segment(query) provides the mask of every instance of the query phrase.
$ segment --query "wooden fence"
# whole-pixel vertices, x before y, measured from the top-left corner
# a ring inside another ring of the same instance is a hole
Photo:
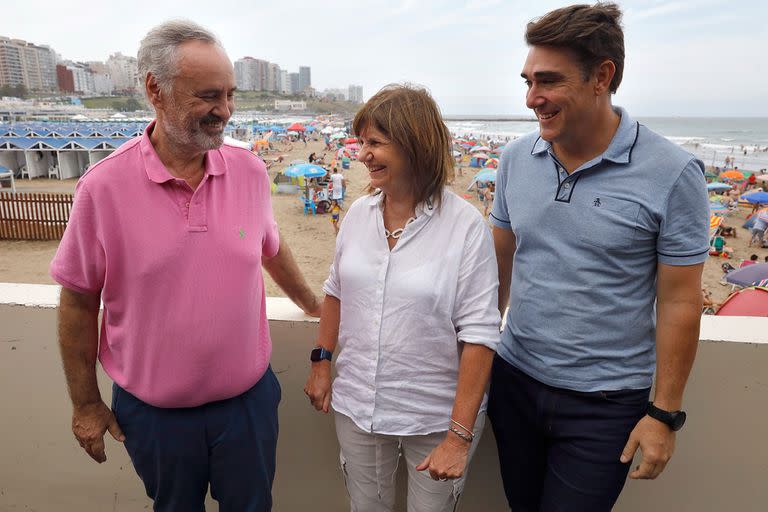
[[[61,240],[69,218],[74,196],[70,194],[0,192],[0,239],[9,240]]]

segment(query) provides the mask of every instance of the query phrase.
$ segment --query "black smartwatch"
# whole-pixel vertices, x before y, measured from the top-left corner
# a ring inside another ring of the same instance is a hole
[[[333,352],[326,349],[322,347],[315,347],[310,354],[310,361],[317,362],[322,360],[326,360],[331,361]]]
[[[671,412],[666,411],[655,406],[652,402],[648,402],[647,415],[665,424],[673,431],[679,431],[683,426],[686,420],[686,414],[683,410]]]

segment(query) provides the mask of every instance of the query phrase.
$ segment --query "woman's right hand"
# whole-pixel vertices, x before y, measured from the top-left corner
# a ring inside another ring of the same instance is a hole
[[[331,366],[330,361],[323,360],[311,363],[311,370],[304,388],[304,392],[308,396],[312,406],[317,410],[325,413],[329,412],[331,396]]]

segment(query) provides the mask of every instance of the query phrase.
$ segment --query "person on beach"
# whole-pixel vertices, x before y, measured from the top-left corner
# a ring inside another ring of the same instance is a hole
[[[624,109],[612,105],[611,96],[620,85],[624,66],[624,42],[620,7],[610,2],[559,8],[527,24],[525,37],[529,50],[521,75],[527,86],[526,104],[538,118],[540,129],[509,144],[502,155],[496,183],[497,190],[491,216],[499,269],[499,308],[508,315],[492,373],[488,412],[495,435],[506,497],[512,510],[601,512],[613,509],[638,448],[643,453],[630,478],[656,479],[674,452],[675,432],[684,425],[683,392],[696,352],[702,307],[701,276],[709,248],[709,213],[703,163],[671,142],[634,121]],[[655,370],[656,379],[653,403],[647,402]]]
[[[330,177],[331,179],[331,199],[337,201],[341,205],[343,200],[345,188],[346,188],[346,181],[343,176],[339,171],[338,167],[334,166]]]
[[[331,206],[329,210],[331,217],[331,222],[334,229],[334,234],[338,236],[339,229],[341,208],[337,200],[331,200]]]
[[[500,317],[496,306],[497,272],[490,231],[476,208],[444,187],[452,172],[451,138],[434,100],[424,89],[405,85],[391,85],[378,92],[358,111],[353,124],[362,146],[358,158],[369,169],[370,193],[355,201],[347,212],[338,235],[330,275],[324,285],[325,297],[316,345],[305,390],[314,408],[327,413],[333,407],[342,468],[353,511],[381,512],[393,510],[395,498],[395,473],[401,451],[408,468],[408,511],[431,512],[454,511],[485,421],[485,389],[495,348],[499,340]],[[338,344],[337,375],[331,390],[331,358]]]
[[[482,201],[484,209],[483,217],[487,217],[492,206],[495,189],[495,185],[491,182],[483,189],[482,196]]]
[[[73,406],[72,429],[79,444],[98,463],[106,461],[104,434],[108,432],[124,445],[156,511],[202,511],[208,487],[223,511],[270,511],[274,475],[280,386],[270,367],[271,344],[266,314],[262,265],[289,297],[307,313],[319,317],[320,303],[303,278],[284,240],[280,238],[270,205],[270,184],[263,162],[249,151],[223,144],[223,131],[234,109],[235,70],[216,36],[192,21],[168,21],[150,30],[139,45],[138,64],[146,94],[157,115],[141,136],[127,143],[109,157],[94,165],[79,181],[69,223],[49,271],[62,286],[59,311],[59,340],[66,378]],[[113,382],[111,411],[98,391],[96,375],[96,357]],[[100,333],[98,327],[100,299],[104,308]]]

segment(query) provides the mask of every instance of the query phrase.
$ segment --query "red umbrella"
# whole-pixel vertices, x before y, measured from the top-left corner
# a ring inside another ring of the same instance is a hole
[[[286,129],[289,131],[297,131],[301,132],[306,131],[305,127],[299,123],[295,123],[293,124]]]
[[[345,144],[353,144],[358,142],[358,139],[354,137],[349,138],[345,139]]]
[[[722,305],[715,315],[719,316],[741,316],[768,317],[768,288],[762,287],[749,287],[736,292],[730,295]]]

